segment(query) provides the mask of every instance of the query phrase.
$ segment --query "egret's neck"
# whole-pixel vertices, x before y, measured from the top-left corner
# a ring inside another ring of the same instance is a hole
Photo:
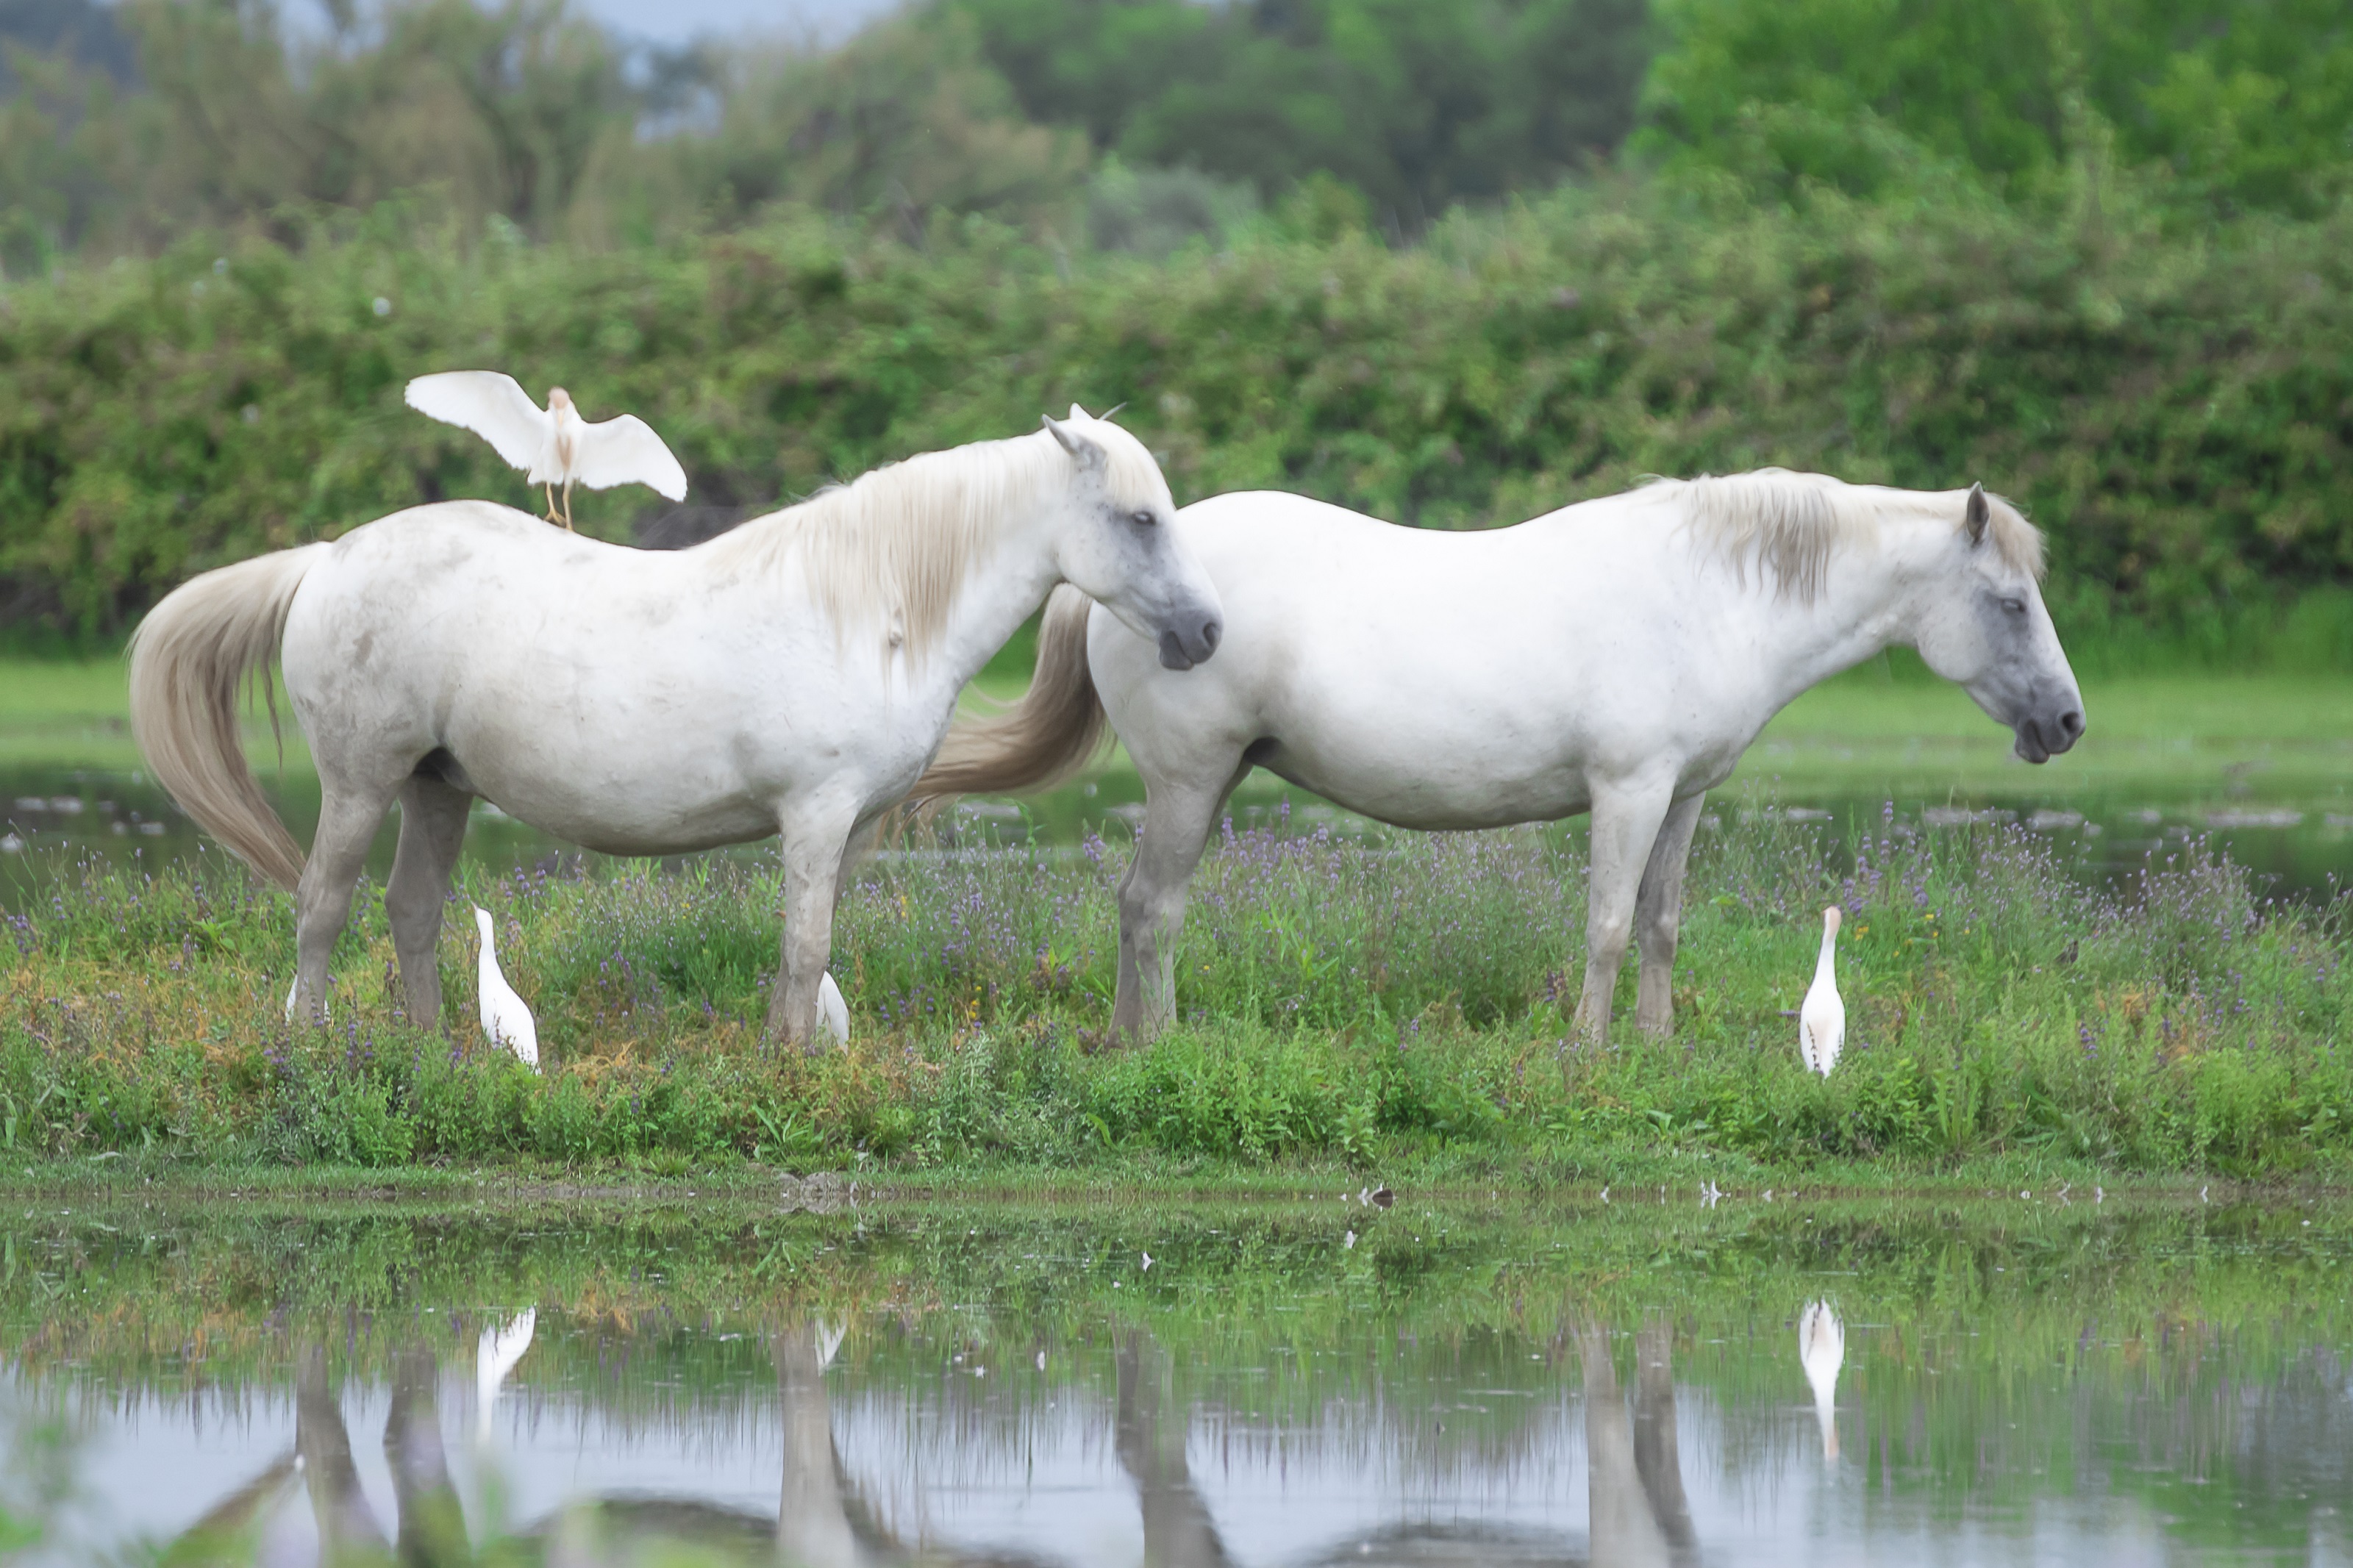
[[[1822,937],[1818,959],[1817,979],[1828,979],[1834,976],[1835,960],[1836,931],[1826,928]]]

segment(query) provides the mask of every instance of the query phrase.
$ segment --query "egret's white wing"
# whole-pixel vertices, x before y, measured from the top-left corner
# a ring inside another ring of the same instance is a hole
[[[599,489],[631,483],[644,484],[673,501],[684,500],[688,487],[683,468],[663,441],[648,425],[633,415],[626,415],[583,426],[574,479],[578,485]]]
[[[510,989],[501,1010],[496,1031],[501,1042],[510,1047],[521,1060],[534,1070],[538,1071],[538,1053],[534,1016],[520,996]]]
[[[406,401],[412,407],[434,418],[476,433],[489,441],[503,460],[518,469],[529,469],[546,442],[550,426],[549,416],[512,377],[500,373],[462,371],[429,374],[410,380],[406,390]]]

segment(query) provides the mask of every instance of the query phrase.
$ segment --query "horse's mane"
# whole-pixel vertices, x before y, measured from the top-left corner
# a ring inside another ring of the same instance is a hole
[[[1738,475],[1653,480],[1647,490],[1682,501],[1686,524],[1697,530],[1746,582],[1748,562],[1757,561],[1760,578],[1769,575],[1778,591],[1809,603],[1820,595],[1833,554],[1841,550],[1875,547],[1883,520],[1891,510],[1911,516],[1947,519],[1957,528],[1962,520],[1951,496],[1853,485],[1828,476],[1769,468]],[[2004,563],[2040,580],[2045,572],[2042,534],[2008,501],[1989,492],[1990,536]]]
[[[839,636],[857,625],[887,626],[895,613],[909,661],[920,665],[944,634],[958,588],[987,547],[998,521],[1070,474],[1071,458],[1042,432],[1032,437],[970,444],[881,467],[845,485],[827,487],[797,505],[749,521],[695,548],[722,570],[735,575],[781,572],[796,561]],[[1164,484],[1146,449],[1128,433],[1103,420],[1077,426],[1102,445],[1108,458],[1106,485],[1113,496],[1149,497]]]

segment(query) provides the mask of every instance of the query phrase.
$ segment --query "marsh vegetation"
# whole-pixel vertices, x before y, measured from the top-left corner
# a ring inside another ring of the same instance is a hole
[[[1930,830],[1890,814],[1849,842],[1772,810],[1730,804],[1708,820],[1695,851],[1672,1037],[1582,1045],[1564,1021],[1583,952],[1582,847],[1572,832],[1336,837],[1326,828],[1229,830],[1198,874],[1178,974],[1179,1026],[1147,1047],[1107,1048],[1121,847],[1109,843],[885,852],[863,868],[839,911],[836,971],[854,1017],[849,1047],[809,1058],[757,1046],[776,946],[776,876],[755,863],[579,874],[467,872],[461,894],[494,911],[506,973],[538,1012],[543,1079],[470,1037],[419,1034],[398,1016],[382,910],[368,899],[336,958],[331,1028],[291,1027],[283,1016],[290,907],[214,851],[154,875],[93,863],[10,921],[0,1058],[5,1145],[29,1158],[385,1165],[495,1161],[530,1169],[612,1161],[675,1172],[748,1159],[785,1165],[1238,1168],[1290,1163],[1591,1178],[1662,1159],[1747,1178],[1850,1161],[1926,1173],[1989,1154],[2134,1172],[2335,1170],[2353,1147],[2353,1067],[2340,1048],[2353,1000],[2347,903],[2268,900],[2245,869],[2197,840],[2158,850],[2122,886],[2080,880],[2048,837],[2010,824]],[[1830,901],[1846,909],[1847,1057],[1827,1084],[1802,1071],[1791,1018]],[[453,920],[441,956],[450,994],[471,994],[469,922]]]

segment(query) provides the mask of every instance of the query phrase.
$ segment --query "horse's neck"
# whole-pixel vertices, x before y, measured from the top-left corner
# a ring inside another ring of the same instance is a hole
[[[987,531],[987,542],[977,551],[952,601],[943,636],[928,658],[919,683],[946,692],[952,701],[1040,605],[1058,580],[1050,535],[1040,521],[1050,511],[1050,498],[1041,495],[1008,501]]]
[[[1895,646],[1908,643],[1920,609],[1934,540],[1917,526],[1889,520],[1877,549],[1855,552],[1832,563],[1820,595],[1811,602],[1766,592],[1767,615],[1768,629],[1762,639],[1769,654],[1761,665],[1772,688],[1774,710],[1816,684]]]

